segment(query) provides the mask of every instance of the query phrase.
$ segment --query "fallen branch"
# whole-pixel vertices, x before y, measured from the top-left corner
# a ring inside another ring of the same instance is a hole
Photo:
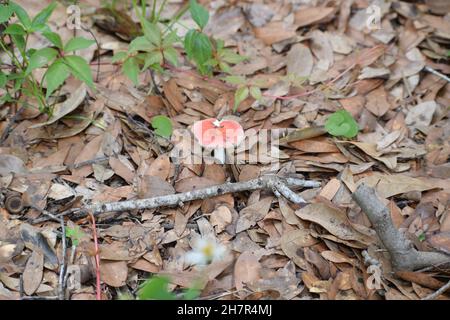
[[[44,222],[51,219],[58,221],[59,217],[70,215],[75,215],[75,218],[80,218],[85,216],[90,212],[95,215],[107,212],[117,212],[140,209],[150,209],[154,208],[176,206],[189,201],[208,198],[224,194],[263,189],[270,189],[277,193],[277,196],[282,195],[294,203],[299,204],[303,204],[307,202],[300,196],[292,191],[290,188],[300,187],[313,188],[320,187],[320,182],[295,178],[284,178],[273,175],[266,175],[256,179],[244,182],[228,183],[188,192],[150,198],[124,201],[107,203],[103,203],[89,205],[84,208],[73,208],[51,217],[42,217],[32,221],[33,224]]]
[[[450,289],[450,280],[449,282],[440,288],[440,289],[433,293],[427,296],[420,300],[432,300],[436,299],[445,292],[449,289]]]
[[[101,290],[100,269],[100,262],[98,240],[96,226],[95,218],[93,214],[89,213],[89,215],[91,219],[92,224],[93,236],[95,252],[95,261],[96,281],[96,300],[102,300],[101,295]]]
[[[399,231],[393,224],[389,209],[380,201],[376,194],[374,189],[363,184],[360,184],[352,196],[356,202],[366,214],[381,241],[388,251],[391,257],[393,266],[397,270],[414,270],[430,266],[436,266],[444,264],[450,264],[450,255],[436,252],[421,252],[416,250],[407,239],[404,234]]]
[[[299,204],[307,202],[288,188],[291,187],[319,187],[320,183],[316,181],[309,181],[296,178],[283,178],[273,175],[267,175],[253,180],[234,183],[226,183],[221,185],[213,186],[198,190],[175,194],[143,199],[132,200],[116,202],[95,204],[87,206],[84,210],[97,214],[107,212],[135,210],[138,209],[147,209],[179,205],[181,203],[199,199],[204,199],[224,194],[263,189],[274,189],[290,200]]]

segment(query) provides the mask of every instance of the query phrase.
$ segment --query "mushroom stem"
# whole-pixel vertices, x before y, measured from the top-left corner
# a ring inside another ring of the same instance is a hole
[[[217,148],[215,149],[214,150],[214,158],[218,160],[220,164],[225,164],[225,148]]]

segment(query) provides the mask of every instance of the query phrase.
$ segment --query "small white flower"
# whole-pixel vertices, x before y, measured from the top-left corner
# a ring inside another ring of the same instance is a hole
[[[186,262],[191,265],[205,265],[218,260],[222,259],[227,251],[225,246],[219,243],[213,238],[202,238],[198,237],[194,242],[192,248],[193,250],[187,253],[185,259]]]

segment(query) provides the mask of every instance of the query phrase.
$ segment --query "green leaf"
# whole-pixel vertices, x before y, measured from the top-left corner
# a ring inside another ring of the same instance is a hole
[[[247,57],[239,55],[240,54],[235,53],[231,50],[227,49],[224,49],[221,54],[221,57],[223,61],[230,63],[235,64],[239,63],[248,59]]]
[[[132,81],[135,86],[138,86],[139,82],[138,80],[139,70],[139,64],[137,59],[133,57],[129,57],[124,63],[122,67],[123,73]]]
[[[151,124],[154,129],[155,133],[160,136],[167,138],[171,138],[170,137],[173,131],[173,126],[171,121],[168,117],[161,115],[160,115],[153,117],[151,120]]]
[[[171,45],[179,40],[179,38],[176,32],[177,31],[173,31],[168,34],[168,35],[164,37],[164,38],[162,43],[164,48],[165,47],[171,46]]]
[[[193,56],[194,38],[197,31],[193,29],[192,29],[188,31],[189,32],[185,35],[184,44],[184,48],[189,59],[193,59]]]
[[[147,37],[142,36],[135,38],[129,45],[128,53],[133,53],[139,51],[150,51],[154,49],[155,47],[149,40]]]
[[[4,74],[0,69],[0,88],[4,88],[7,82],[7,78],[6,74]]]
[[[12,24],[8,26],[4,31],[5,34],[16,35],[22,35],[22,36],[26,34],[26,32],[24,28],[21,25],[17,24]]]
[[[345,110],[339,110],[329,116],[325,124],[325,128],[330,135],[337,136],[342,136],[347,138],[351,138],[355,137],[358,133],[359,129],[358,125],[355,120],[349,112]]]
[[[255,86],[251,86],[250,89],[250,95],[256,100],[260,100],[262,98],[262,94],[260,88]]]
[[[65,52],[70,52],[85,49],[89,47],[93,44],[95,44],[95,40],[91,40],[81,37],[75,37],[68,41],[65,46],[64,49]]]
[[[116,63],[120,61],[122,61],[128,57],[128,53],[126,52],[120,51],[122,52],[117,52],[112,58],[112,63]]]
[[[25,29],[30,29],[31,25],[31,20],[29,16],[25,10],[19,5],[16,3],[12,1],[10,1],[10,7],[11,7],[18,18],[20,22],[21,22]]]
[[[193,288],[188,288],[188,289],[184,291],[183,298],[185,300],[193,300],[199,297],[202,291],[196,288],[192,287]]]
[[[44,32],[42,35],[52,43],[53,45],[62,50],[63,48],[63,44],[60,35],[54,32]]]
[[[65,231],[66,235],[66,237],[68,237],[71,239],[72,243],[72,245],[77,246],[79,245],[79,241],[80,241],[84,234],[84,233],[79,226],[75,226],[74,228],[67,227]]]
[[[177,50],[172,47],[167,47],[163,52],[164,58],[172,64],[172,65],[177,66],[178,64],[178,54]]]
[[[57,4],[56,2],[53,2],[36,15],[32,22],[32,24],[31,28],[34,29],[38,28],[41,26],[46,24],[48,20],[55,8],[56,8]]]
[[[227,63],[223,62],[219,62],[219,66],[220,70],[226,73],[231,73],[231,69],[230,67]]]
[[[246,86],[242,86],[244,87],[241,87],[237,90],[236,90],[234,98],[234,107],[233,111],[235,112],[242,101],[243,101],[248,97],[249,93],[249,88]]]
[[[196,31],[195,30],[191,40],[192,41],[189,45],[192,52],[192,58],[195,62],[199,70],[203,74],[207,74],[210,68],[204,65],[208,60],[212,59],[213,55],[212,56],[213,50],[212,45],[207,35]]]
[[[58,59],[49,67],[45,75],[45,79],[47,86],[46,99],[59,87],[63,84],[70,74],[70,70],[68,66],[64,63],[62,59]]]
[[[89,65],[84,58],[74,55],[69,55],[71,56],[66,56],[62,59],[69,68],[70,68],[70,72],[77,78],[85,83],[92,88],[94,88],[94,84],[92,76],[91,69]]]
[[[174,300],[176,299],[175,295],[168,290],[168,285],[170,281],[168,277],[156,276],[146,281],[138,293],[139,300]]]
[[[223,78],[224,81],[231,84],[236,85],[241,85],[245,83],[246,81],[245,77],[241,76],[227,76]]]
[[[143,23],[143,29],[145,37],[153,44],[157,46],[160,46],[161,42],[161,31],[157,25],[146,20],[144,20]]]
[[[0,23],[3,23],[9,20],[9,19],[12,15],[14,13],[12,8],[8,5],[0,5]]]
[[[142,69],[142,70],[146,70],[149,67],[156,64],[160,65],[162,63],[163,59],[163,55],[161,52],[157,51],[154,51],[149,53],[145,54],[144,65]]]
[[[47,64],[51,62],[57,55],[58,53],[55,49],[51,48],[43,48],[34,52],[30,57],[28,66],[26,70],[26,74],[28,74],[35,69],[42,67]]]
[[[24,35],[11,35],[13,42],[18,48],[21,52],[25,51],[26,43]]]
[[[196,0],[190,0],[189,10],[193,19],[200,28],[202,31],[208,22],[209,18],[209,13],[204,7],[199,4],[198,4]]]

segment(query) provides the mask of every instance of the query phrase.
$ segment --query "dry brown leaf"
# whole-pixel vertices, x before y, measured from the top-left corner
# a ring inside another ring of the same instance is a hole
[[[219,233],[223,231],[232,221],[232,216],[231,212],[229,208],[225,206],[219,206],[218,208],[214,210],[211,214],[210,219],[211,224],[215,227],[216,233]]]
[[[306,247],[311,246],[317,243],[317,240],[313,238],[308,230],[304,229],[296,229],[298,230],[293,230],[283,233],[281,240],[281,248],[286,255],[288,257],[299,267],[303,269],[307,269],[307,264],[303,256],[303,252],[302,248]]]
[[[100,266],[100,276],[102,281],[111,286],[116,288],[120,287],[125,286],[128,273],[128,269],[126,261],[113,261],[115,262],[107,261],[101,261]]]
[[[39,287],[43,278],[44,258],[43,254],[42,254],[37,251],[33,251],[33,252],[27,261],[25,268],[23,272],[23,282],[24,290],[27,295],[31,295],[35,293],[35,292]]]
[[[270,208],[273,198],[271,197],[266,197],[258,202],[246,207],[239,212],[239,217],[236,223],[236,233],[244,231],[250,228],[255,225],[258,221],[262,220],[267,214]]]
[[[319,23],[323,22],[331,18],[336,11],[336,8],[332,7],[311,7],[309,8],[303,8],[295,12],[294,17],[295,15],[295,24],[297,28],[307,26],[312,24]]]
[[[168,178],[170,171],[170,160],[168,156],[164,154],[165,155],[161,155],[152,162],[147,170],[146,169],[145,175],[152,176],[157,176],[161,178],[162,180],[166,180]]]
[[[259,258],[255,254],[250,251],[246,251],[241,253],[236,261],[234,268],[234,276],[235,286],[237,290],[243,290],[244,285],[256,282],[260,277],[259,273],[261,269],[261,266],[259,262]]]
[[[337,209],[328,206],[322,203],[315,203],[298,210],[294,213],[302,219],[314,222],[318,224],[340,239],[358,241],[367,244],[373,242],[370,238],[354,230],[349,223],[345,213]]]

